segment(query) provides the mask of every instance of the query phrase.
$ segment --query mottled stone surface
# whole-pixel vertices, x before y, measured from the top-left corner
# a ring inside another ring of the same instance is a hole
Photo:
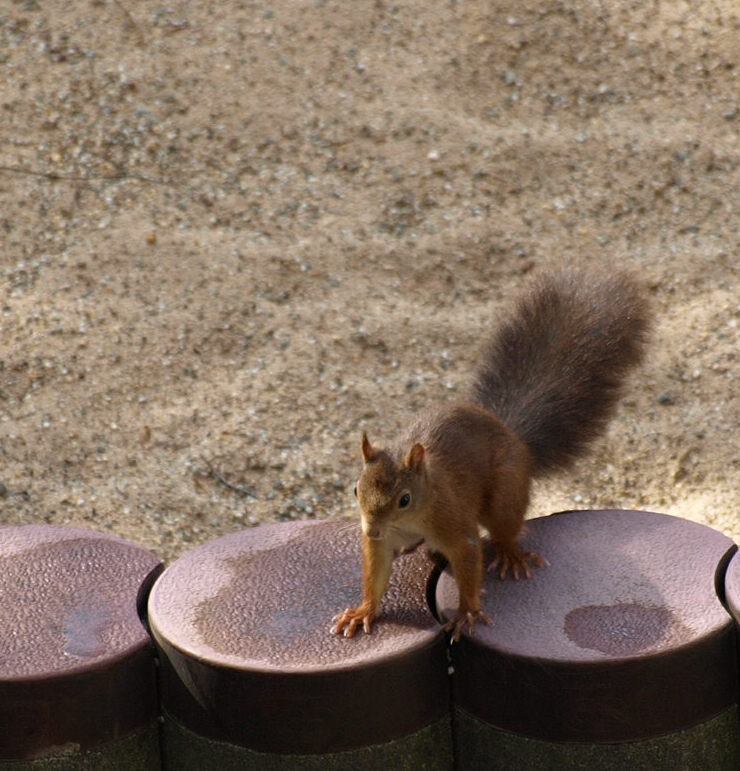
[[[358,604],[361,597],[360,528],[335,522],[290,522],[241,531],[209,543],[183,556],[165,571],[150,594],[149,621],[161,653],[161,677],[164,707],[195,733],[265,752],[292,754],[337,752],[387,742],[430,725],[447,713],[449,699],[445,642],[442,629],[429,612],[425,594],[432,565],[422,550],[398,556],[381,611],[370,636],[360,630],[352,640],[329,633],[333,616],[347,606]]]
[[[734,554],[728,563],[726,572],[724,578],[723,586],[725,602],[728,610],[733,617],[736,623],[740,623],[740,552]]]
[[[0,651],[0,759],[49,758],[71,751],[82,752],[118,740],[150,724],[157,713],[153,645],[138,615],[148,590],[161,567],[159,559],[146,550],[114,536],[76,528],[45,525],[0,526],[0,626],[3,630]]]
[[[545,557],[549,565],[535,569],[532,580],[500,580],[493,572],[486,575],[481,605],[493,622],[490,627],[479,625],[455,647],[455,703],[489,723],[503,729],[545,739],[583,741],[618,741],[647,738],[698,724],[728,708],[737,698],[734,625],[715,592],[716,574],[735,545],[729,538],[710,528],[683,519],[647,512],[619,511],[566,512],[529,521],[521,544]],[[435,594],[442,613],[448,617],[458,604],[453,576],[445,572]]]
[[[243,530],[210,542],[186,554],[169,567],[157,583],[150,599],[149,616],[154,633],[178,648],[217,665],[283,671],[291,669],[324,671],[326,667],[365,665],[414,646],[426,645],[439,629],[425,602],[426,584],[432,567],[421,552],[397,557],[390,586],[383,601],[382,617],[377,620],[369,637],[360,631],[350,640],[329,634],[332,617],[347,606],[358,605],[362,594],[360,539],[359,526],[329,522],[290,522]]]
[[[137,602],[144,582],[160,565],[160,560],[148,551],[117,537],[79,528],[45,525],[0,526],[0,628],[4,629],[0,654],[0,679],[34,678],[58,675],[92,667],[101,662],[119,658],[148,644],[149,638],[138,616]]]

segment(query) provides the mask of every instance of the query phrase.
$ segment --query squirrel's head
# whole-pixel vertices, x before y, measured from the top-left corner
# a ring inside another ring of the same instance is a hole
[[[395,523],[416,513],[422,500],[425,448],[419,443],[414,444],[406,455],[399,461],[394,460],[389,453],[372,445],[367,436],[363,432],[361,447],[363,462],[363,469],[354,491],[361,509],[361,524],[364,535],[372,539],[383,539]]]

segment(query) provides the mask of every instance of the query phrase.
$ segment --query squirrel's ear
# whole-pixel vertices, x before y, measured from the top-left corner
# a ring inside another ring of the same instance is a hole
[[[369,440],[366,433],[363,432],[362,436],[361,449],[362,456],[365,463],[367,463],[371,461],[375,458],[376,452]]]
[[[404,459],[404,466],[408,469],[416,471],[420,468],[425,456],[425,450],[422,444],[416,442]]]

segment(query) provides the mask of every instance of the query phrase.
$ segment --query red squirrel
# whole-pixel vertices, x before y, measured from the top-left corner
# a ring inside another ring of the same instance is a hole
[[[601,273],[565,269],[537,275],[485,344],[477,374],[465,400],[433,405],[419,413],[396,440],[383,447],[375,446],[363,433],[361,444],[363,468],[355,489],[361,513],[363,560],[363,600],[357,608],[348,608],[333,619],[332,633],[352,637],[360,625],[369,634],[388,583],[395,554],[423,542],[448,560],[459,590],[459,609],[445,627],[457,641],[466,623],[471,631],[476,621],[491,623],[480,607],[483,560],[480,528],[489,534],[494,555],[489,567],[501,576],[532,577],[532,567],[546,564],[542,556],[522,550],[517,541],[528,507],[531,479],[569,466],[605,428],[616,406],[627,373],[642,360],[650,318],[647,302],[639,286],[625,272]]]

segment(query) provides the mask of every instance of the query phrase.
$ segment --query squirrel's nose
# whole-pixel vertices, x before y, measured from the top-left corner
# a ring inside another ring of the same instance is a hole
[[[378,524],[368,522],[364,517],[362,520],[362,530],[365,536],[373,540],[379,540],[383,538],[383,534],[382,530]]]

